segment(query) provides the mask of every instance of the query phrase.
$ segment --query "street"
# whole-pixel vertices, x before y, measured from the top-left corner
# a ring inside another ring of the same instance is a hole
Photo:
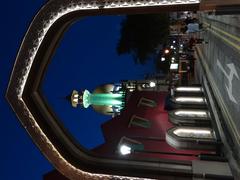
[[[240,136],[239,130],[240,128],[240,122],[239,118],[240,108],[239,104],[240,102],[240,65],[239,61],[240,57],[240,40],[239,36],[240,28],[240,15],[227,15],[217,16],[204,14],[200,14],[200,20],[202,24],[203,22],[204,29],[201,33],[201,38],[203,38],[206,43],[198,46],[197,48],[202,54],[202,63],[206,73],[200,72],[201,76],[206,76],[209,82],[211,88],[223,117],[225,123],[230,134],[226,139],[226,141],[231,142],[232,140],[232,148],[235,153],[235,157],[239,158]]]

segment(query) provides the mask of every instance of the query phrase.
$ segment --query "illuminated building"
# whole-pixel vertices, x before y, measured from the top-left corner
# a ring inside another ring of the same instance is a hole
[[[89,102],[94,110],[106,115],[112,115],[112,119],[110,119],[102,125],[102,131],[106,142],[91,150],[95,153],[101,156],[110,158],[149,159],[159,159],[169,161],[182,161],[198,163],[207,163],[212,161],[217,162],[225,161],[219,149],[221,146],[221,141],[217,132],[213,129],[211,117],[206,105],[207,102],[203,94],[203,88],[199,86],[191,87],[183,86],[172,89],[174,92],[170,99],[174,110],[169,111],[165,110],[165,103],[169,93],[168,90],[160,87],[165,85],[167,88],[169,84],[164,84],[164,80],[149,79],[151,80],[136,80],[124,81],[120,84],[108,84],[97,87],[91,95],[98,97],[99,102],[95,101]],[[73,108],[80,104],[84,108],[89,107],[85,105],[85,94],[90,95],[85,89],[81,96],[75,89],[70,97]],[[115,102],[117,95],[121,97],[116,105],[121,105],[120,111],[114,114]],[[221,177],[217,171],[215,175]],[[107,103],[103,103],[106,99]]]
[[[157,158],[169,160],[183,160],[187,161],[200,160],[201,158],[210,156],[215,158],[219,156],[217,150],[219,143],[219,139],[212,128],[210,114],[207,109],[206,104],[206,100],[202,94],[203,90],[201,87],[177,87],[173,89],[174,95],[170,98],[172,106],[175,110],[171,111],[165,110],[165,101],[168,95],[168,85],[163,80],[151,79],[147,80],[134,80],[124,81],[120,84],[107,84],[98,87],[91,93],[85,89],[81,94],[75,90],[68,97],[73,107],[80,105],[84,108],[88,108],[90,104],[95,111],[107,115],[111,115],[112,119],[102,124],[102,131],[106,142],[93,149],[93,152],[105,157],[127,156],[133,158]],[[191,137],[190,141],[187,139]]]
[[[102,129],[105,139],[105,143],[93,149],[93,151],[107,157],[115,157],[121,155],[131,156],[131,158],[155,158],[181,160],[197,160],[201,154],[205,154],[216,155],[216,144],[217,140],[215,136],[209,141],[210,147],[204,145],[200,147],[198,143],[191,145],[191,149],[187,146],[181,145],[180,151],[178,145],[173,139],[180,133],[175,133],[182,131],[177,129],[172,132],[172,129],[179,125],[184,129],[185,134],[192,129],[193,133],[196,131],[197,135],[201,136],[201,132],[205,132],[207,130],[201,130],[201,126],[199,126],[199,131],[196,125],[201,124],[206,127],[211,127],[209,118],[202,119],[203,114],[205,111],[187,109],[183,110],[175,110],[174,114],[176,121],[181,120],[181,118],[187,122],[185,123],[173,122],[170,115],[172,111],[169,112],[165,110],[165,100],[168,95],[168,90],[157,90],[159,83],[150,83],[154,80],[143,80],[141,81],[126,81],[122,83],[122,87],[126,87],[126,94],[127,100],[124,108],[119,115],[102,124]],[[192,106],[197,105],[202,103],[203,98],[197,97],[172,97],[180,101],[172,101],[179,104],[185,103]],[[177,90],[192,90],[180,86]],[[153,90],[150,84],[155,85]],[[192,87],[193,91],[198,88]],[[195,119],[191,116],[198,116]],[[201,123],[196,123],[198,119]],[[206,123],[202,123],[203,120]]]

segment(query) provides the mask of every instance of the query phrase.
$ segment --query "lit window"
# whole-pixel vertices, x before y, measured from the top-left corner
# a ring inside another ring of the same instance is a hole
[[[130,120],[128,127],[133,127],[131,126],[135,127],[150,128],[151,126],[151,122],[147,119],[139,117],[140,116],[133,115],[131,119]]]
[[[175,115],[183,117],[200,117],[207,118],[208,116],[208,112],[203,110],[176,110],[174,113]]]
[[[179,137],[194,138],[213,139],[214,137],[212,130],[213,129],[205,128],[191,128],[185,127],[183,128],[178,128],[173,131],[173,133]]]
[[[178,64],[176,63],[172,63],[170,66],[170,70],[177,70],[178,68]]]
[[[157,103],[153,100],[151,100],[143,97],[139,100],[138,104],[138,108],[139,106],[143,106],[152,107],[153,108],[157,106]]]
[[[175,98],[176,102],[180,102],[193,103],[204,103],[205,102],[205,98],[201,97],[177,97]]]
[[[202,92],[202,88],[200,87],[177,87],[175,90],[175,91],[180,92]]]
[[[171,146],[178,149],[187,149],[212,150],[216,150],[216,139],[215,132],[210,128],[197,127],[193,126],[194,127],[184,126],[179,126],[177,127],[171,128],[167,131],[166,136],[166,142]]]

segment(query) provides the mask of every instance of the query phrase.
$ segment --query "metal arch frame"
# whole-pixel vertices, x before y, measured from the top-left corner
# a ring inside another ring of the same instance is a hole
[[[192,177],[191,162],[163,161],[165,160],[151,161],[146,161],[127,159],[108,159],[94,156],[76,143],[59,122],[57,117],[48,105],[41,92],[41,83],[48,64],[62,36],[67,29],[75,20],[85,16],[92,15],[118,14],[125,13],[135,13],[158,12],[166,7],[165,5],[171,5],[170,9],[175,10],[179,7],[186,11],[188,6],[184,5],[177,6],[181,0],[173,0],[166,4],[160,4],[166,0],[151,0],[153,1],[141,0],[137,1],[133,0],[103,0],[99,1],[77,0],[49,0],[40,10],[34,18],[24,38],[18,53],[16,59],[7,90],[6,97],[22,124],[41,151],[46,157],[62,174],[71,179],[85,179],[102,178],[106,179],[117,178],[121,179],[129,176],[134,177],[151,177],[149,178],[178,176],[181,177]],[[199,3],[193,4],[193,6],[198,10]],[[194,1],[186,0],[182,0],[188,4]]]

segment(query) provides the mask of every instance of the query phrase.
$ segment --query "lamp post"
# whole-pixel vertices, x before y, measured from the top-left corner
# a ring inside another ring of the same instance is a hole
[[[170,152],[158,151],[139,149],[132,147],[129,145],[123,144],[119,146],[119,151],[120,155],[125,156],[130,155],[134,153],[155,154],[167,155],[184,156],[192,156],[197,157],[200,155],[192,154],[178,153]]]

